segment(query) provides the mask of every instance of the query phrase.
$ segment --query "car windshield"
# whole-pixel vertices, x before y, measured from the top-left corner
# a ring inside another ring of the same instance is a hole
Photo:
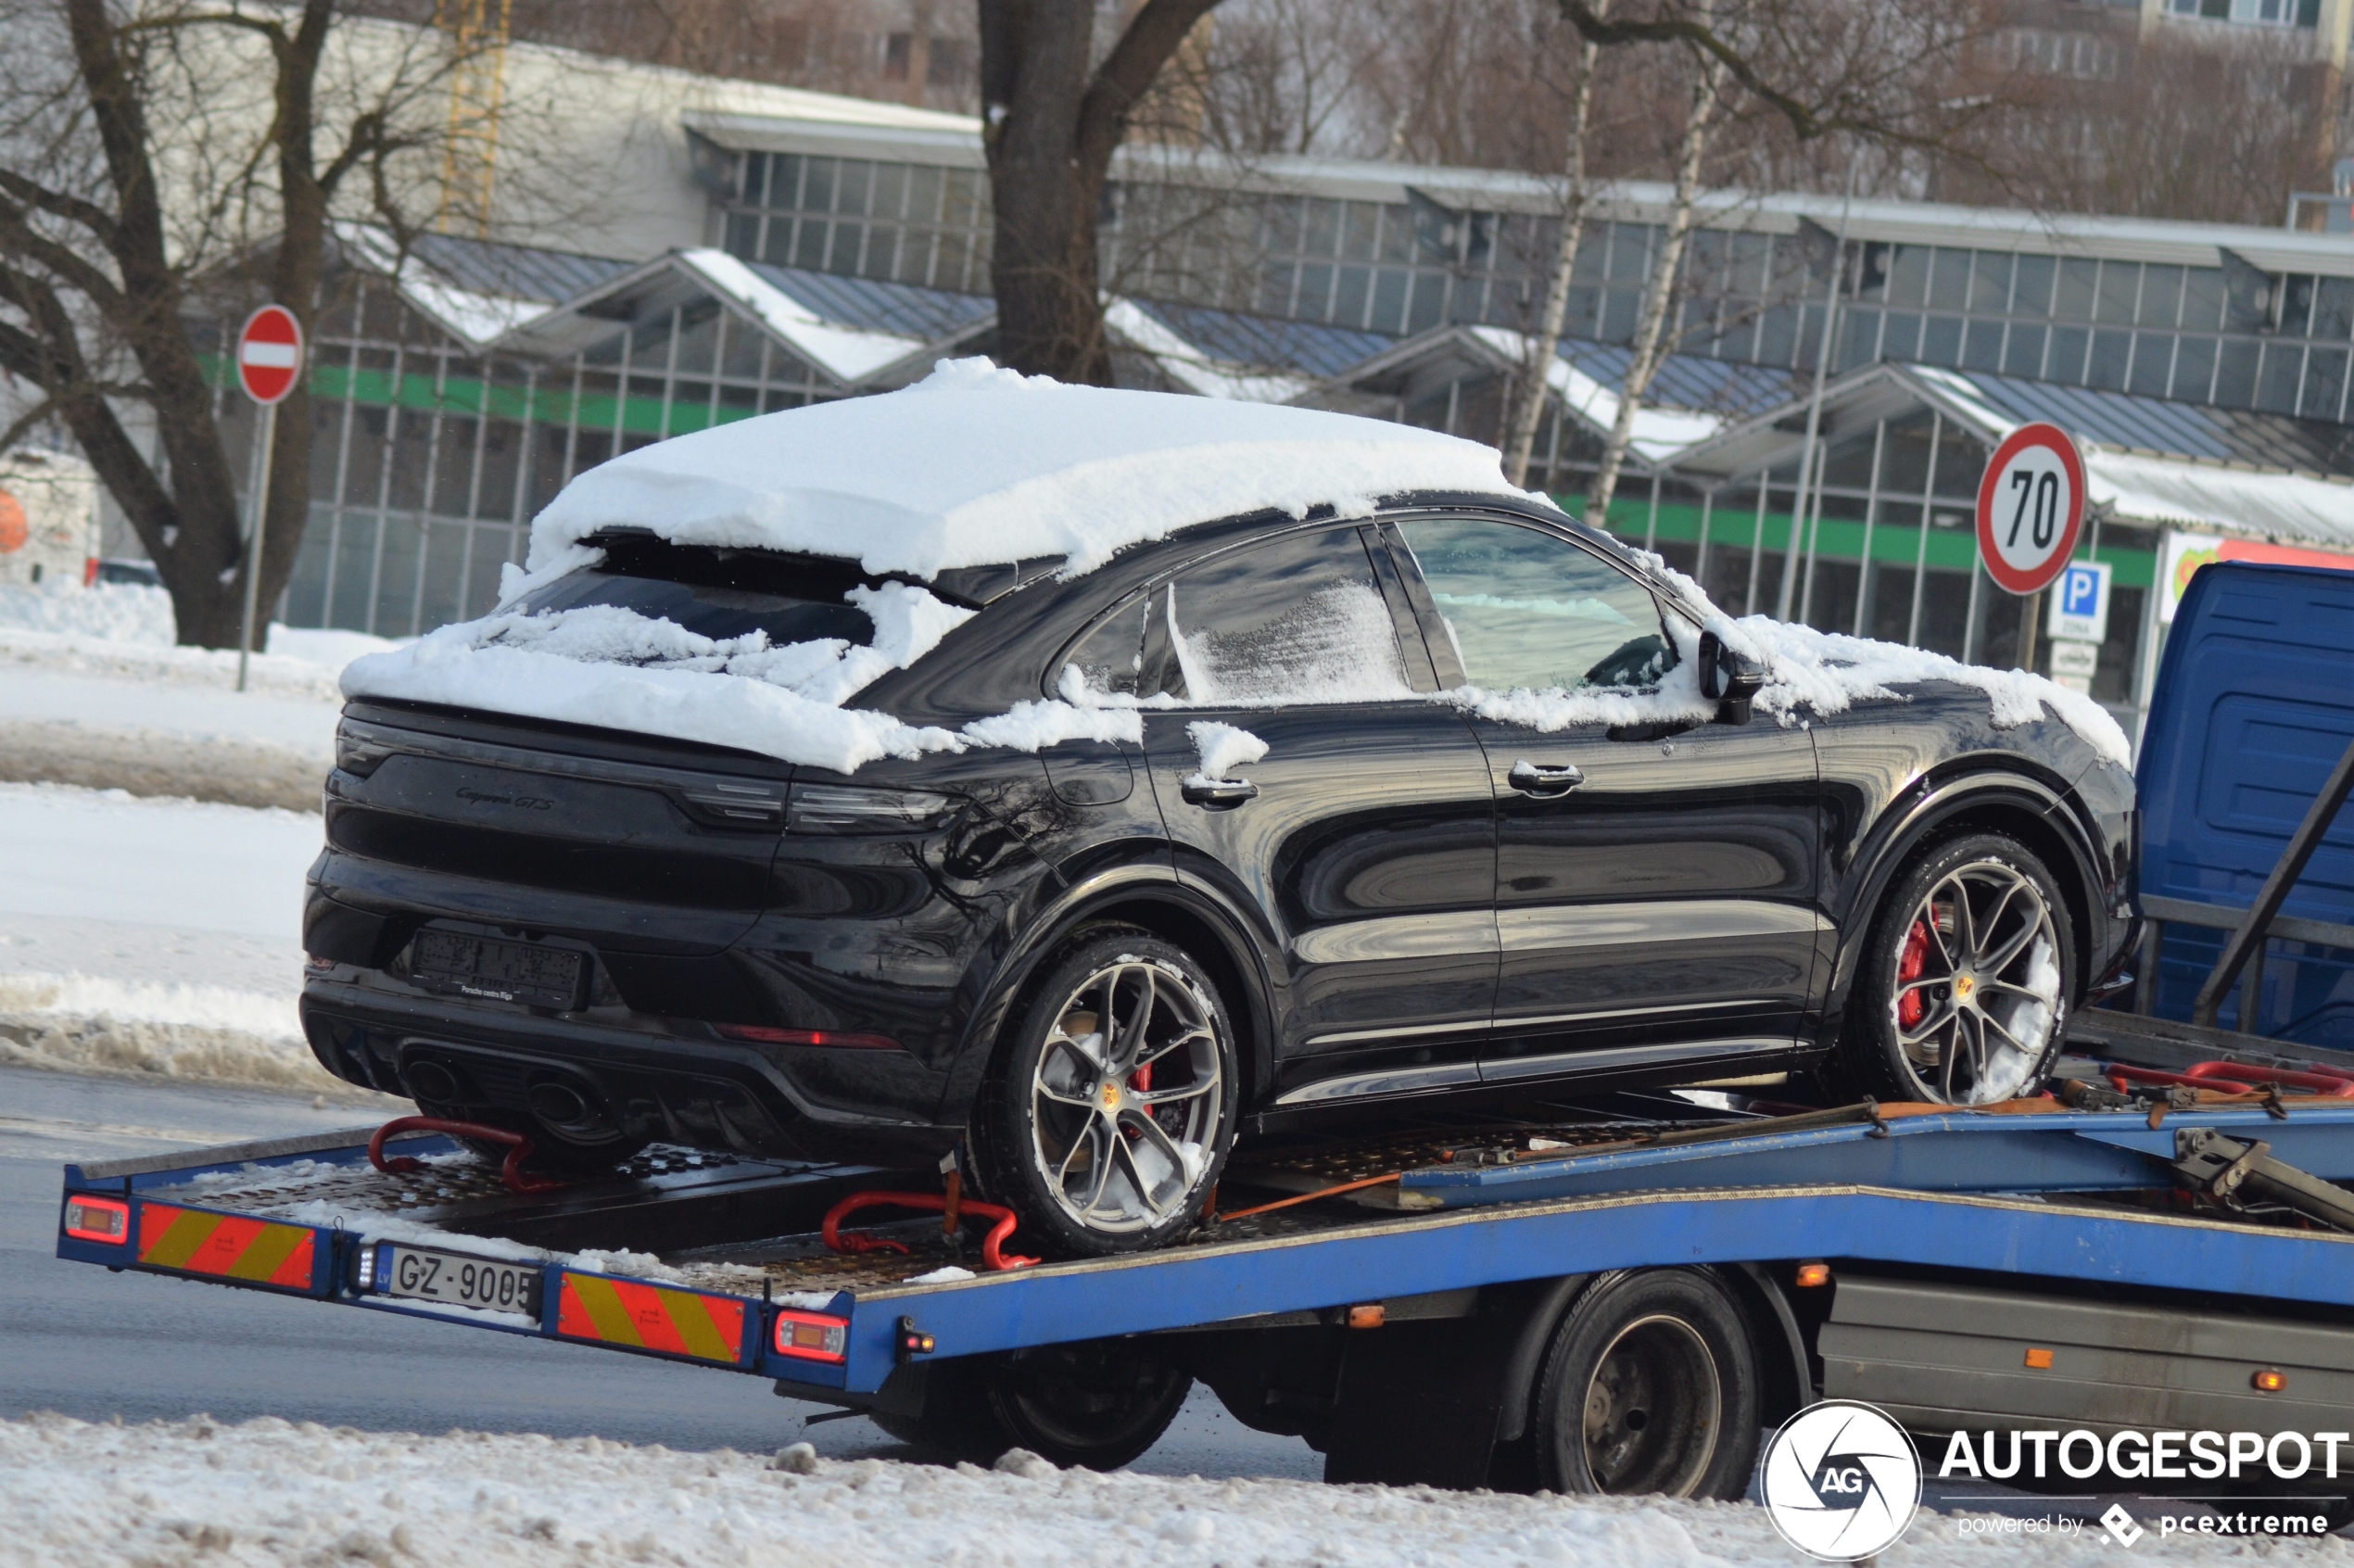
[[[772,647],[835,639],[858,647],[872,644],[877,628],[867,612],[843,599],[850,589],[881,583],[853,562],[759,550],[676,545],[643,535],[604,535],[588,541],[605,550],[605,561],[594,567],[568,574],[525,595],[513,608],[529,614],[603,605],[618,606],[650,619],[665,619],[693,633],[721,641],[762,630]]]

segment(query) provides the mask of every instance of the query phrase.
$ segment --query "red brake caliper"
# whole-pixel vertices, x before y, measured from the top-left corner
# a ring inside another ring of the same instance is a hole
[[[1924,920],[1917,919],[1909,931],[1901,954],[1897,976],[1898,985],[1903,986],[1919,979],[1925,968],[1930,931]],[[1898,1001],[1897,1015],[1901,1026],[1909,1029],[1918,1024],[1925,1013],[1925,1004],[1919,990],[1903,993]]]

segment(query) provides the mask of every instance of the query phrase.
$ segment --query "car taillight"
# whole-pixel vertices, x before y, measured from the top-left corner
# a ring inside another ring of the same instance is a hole
[[[780,1310],[776,1318],[773,1338],[776,1351],[779,1355],[838,1364],[846,1360],[847,1321],[817,1314]]]
[[[881,1035],[828,1031],[791,1030],[748,1025],[715,1024],[715,1031],[728,1038],[752,1043],[867,1049],[901,1049],[899,1042]]]
[[[64,1231],[70,1238],[87,1242],[113,1245],[127,1242],[130,1232],[130,1208],[126,1202],[107,1198],[77,1195],[68,1198],[64,1212]]]
[[[950,797],[923,791],[890,790],[844,786],[795,784],[791,790],[788,825],[791,833],[854,835],[930,831],[945,824],[957,803]]]

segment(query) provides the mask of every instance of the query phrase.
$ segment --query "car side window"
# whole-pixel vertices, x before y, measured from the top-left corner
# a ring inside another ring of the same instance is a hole
[[[1494,691],[1653,688],[1677,661],[1655,600],[1645,586],[1622,569],[1575,545],[1537,528],[1481,518],[1426,518],[1397,524],[1444,621],[1469,684]]]
[[[1099,694],[1133,697],[1142,695],[1145,623],[1152,604],[1151,595],[1141,595],[1129,600],[1092,629],[1072,650],[1057,681],[1069,696],[1074,682],[1079,689]]]
[[[1358,529],[1353,525],[1291,535],[1216,556],[1155,589],[1147,629],[1145,665],[1157,669],[1157,689],[1190,703],[1285,704],[1380,701],[1411,697],[1397,629]]]

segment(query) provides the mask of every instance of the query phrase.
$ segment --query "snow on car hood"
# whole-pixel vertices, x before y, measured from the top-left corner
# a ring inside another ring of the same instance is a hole
[[[1327,503],[1346,516],[1370,515],[1377,498],[1420,489],[1523,497],[1504,481],[1495,449],[1415,427],[1337,413],[1171,394],[1070,386],[1000,369],[979,358],[941,361],[930,377],[906,389],[763,415],[648,446],[578,474],[533,522],[528,569],[537,574],[562,562],[568,548],[608,526],[649,527],[676,543],[777,550],[858,560],[868,573],[902,572],[930,580],[942,571],[1062,555],[1070,574],[1092,570],[1124,547],[1159,538],[1180,527],[1272,508],[1298,516]]]
[[[1753,614],[1735,620],[1717,608],[1697,583],[1652,554],[1640,556],[1654,574],[1673,585],[1702,617],[1702,629],[1715,631],[1727,645],[1765,664],[1768,674],[1755,704],[1788,726],[1806,713],[1830,716],[1863,702],[1904,700],[1901,686],[1931,682],[1952,683],[1978,689],[1989,698],[1992,721],[2000,729],[2040,720],[2047,708],[2104,759],[2130,766],[2132,745],[2114,717],[2094,699],[2031,673],[1968,664],[1931,651],[1835,633]]]

